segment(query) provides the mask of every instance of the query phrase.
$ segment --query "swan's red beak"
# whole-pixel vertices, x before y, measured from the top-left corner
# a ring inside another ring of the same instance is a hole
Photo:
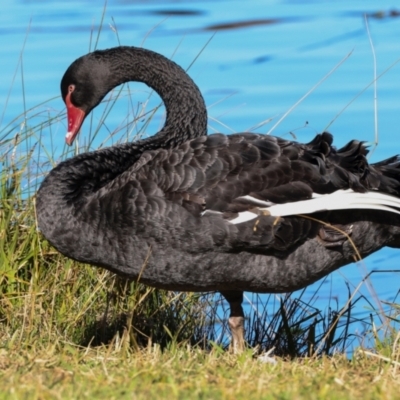
[[[72,145],[72,144],[80,129],[86,115],[86,113],[81,109],[73,105],[71,101],[71,94],[74,90],[70,90],[66,96],[65,101],[67,108],[68,130],[65,138],[67,145]]]

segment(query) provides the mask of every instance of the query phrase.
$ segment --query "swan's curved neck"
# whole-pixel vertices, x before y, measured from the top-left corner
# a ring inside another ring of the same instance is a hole
[[[89,153],[82,154],[62,162],[47,175],[37,194],[37,212],[39,226],[45,236],[55,245],[65,237],[64,233],[60,233],[66,220],[76,219],[83,207],[90,204],[92,196],[101,188],[118,177],[135,164],[145,150],[173,147],[193,138],[207,134],[207,112],[201,93],[189,76],[175,63],[156,53],[143,49],[128,47],[120,47],[91,53],[73,63],[64,76],[63,81],[73,81],[75,74],[79,73],[84,76],[93,78],[87,86],[89,98],[88,112],[98,104],[112,88],[129,81],[138,81],[146,84],[157,92],[164,102],[167,113],[165,125],[156,135],[138,142],[123,144]]]
[[[114,49],[107,50],[108,54],[107,65],[109,70],[109,74],[104,88],[105,94],[115,87],[123,83],[131,81],[143,82],[157,92],[163,101],[167,112],[165,125],[157,134],[143,143],[152,148],[169,147],[180,144],[190,139],[207,134],[207,113],[203,98],[197,86],[181,67],[165,57],[151,51],[133,47],[121,47]]]

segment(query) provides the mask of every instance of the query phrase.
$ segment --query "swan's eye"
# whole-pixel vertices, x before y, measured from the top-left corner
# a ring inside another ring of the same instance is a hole
[[[68,86],[68,93],[72,93],[75,89],[75,85],[72,84]]]

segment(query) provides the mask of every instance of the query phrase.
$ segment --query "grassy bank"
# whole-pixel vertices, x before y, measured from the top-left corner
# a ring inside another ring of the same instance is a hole
[[[107,348],[79,349],[61,340],[46,348],[36,346],[28,351],[14,349],[2,350],[0,357],[0,367],[2,371],[0,398],[59,399],[79,398],[114,399],[307,399],[398,399],[399,383],[398,366],[359,354],[351,363],[343,356],[313,360],[305,359],[283,362],[273,366],[255,361],[249,353],[237,356],[215,350],[210,353],[182,347],[162,351],[156,346],[150,346],[140,351],[130,351],[121,348],[116,344]]]

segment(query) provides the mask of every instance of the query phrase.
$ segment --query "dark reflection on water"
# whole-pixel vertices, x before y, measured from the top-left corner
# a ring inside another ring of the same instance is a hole
[[[148,13],[152,15],[167,16],[177,16],[181,17],[190,16],[202,16],[206,14],[206,12],[201,10],[197,10],[179,9],[163,9],[161,10],[156,10],[148,11]]]
[[[258,20],[253,20],[241,21],[225,23],[214,24],[206,27],[207,28],[203,28],[208,31],[227,30],[235,29],[252,27],[260,25],[270,25],[280,23],[284,21],[277,19],[256,19]]]
[[[373,12],[357,12],[353,11],[342,13],[343,16],[349,16],[364,17],[364,15],[366,15],[370,18],[378,19],[380,20],[400,17],[400,10],[395,9],[391,9],[389,10],[380,10]]]

